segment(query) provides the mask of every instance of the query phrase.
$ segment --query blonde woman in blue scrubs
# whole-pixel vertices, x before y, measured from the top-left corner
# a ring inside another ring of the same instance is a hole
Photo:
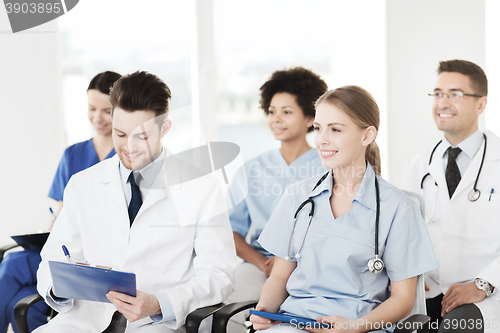
[[[261,247],[257,239],[286,188],[291,184],[326,171],[322,166],[316,149],[310,147],[306,139],[307,133],[313,130],[312,125],[315,116],[314,101],[327,91],[327,84],[316,74],[299,66],[288,70],[275,71],[260,89],[261,93],[260,104],[266,115],[269,127],[275,138],[281,142],[281,147],[267,152],[248,161],[237,173],[231,184],[231,195],[245,199],[228,212],[233,231],[237,255],[245,261],[237,267],[235,278],[236,291],[230,296],[227,302],[245,301],[258,299],[262,287],[271,272],[274,261],[274,256]],[[245,318],[249,315],[245,312],[234,316],[229,323],[228,331],[233,333],[246,332]],[[249,243],[245,242],[248,235]]]
[[[322,165],[329,170],[323,181],[319,182],[323,175],[315,176],[290,186],[284,194],[259,238],[259,243],[275,257],[274,267],[270,277],[263,287],[257,310],[272,312],[278,312],[330,322],[337,328],[333,332],[392,332],[392,328],[383,328],[382,323],[394,323],[409,315],[414,304],[417,276],[437,267],[431,243],[417,206],[402,192],[381,178],[379,150],[375,142],[379,124],[379,110],[372,96],[362,88],[355,86],[347,86],[325,93],[316,103],[316,114],[314,125],[316,131],[315,144],[318,149]],[[367,264],[375,255],[375,229],[377,198],[375,182],[377,177],[380,195],[380,213],[378,243],[379,256],[386,266],[379,274],[371,273]],[[279,323],[253,315],[251,319],[255,329],[282,332],[302,331],[297,325]],[[299,214],[294,228],[293,216],[300,205],[309,197],[315,202],[315,208],[313,218],[308,228],[310,203],[303,207]],[[307,329],[313,333],[328,329]],[[293,231],[293,236],[289,247],[290,236]]]

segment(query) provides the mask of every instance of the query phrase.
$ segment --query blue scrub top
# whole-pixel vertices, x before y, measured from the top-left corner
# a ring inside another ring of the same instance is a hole
[[[376,204],[375,173],[368,163],[361,185],[352,202],[353,208],[339,218],[334,218],[330,204],[330,199],[333,181],[330,170],[329,176],[315,190],[311,191],[321,177],[320,175],[290,186],[280,201],[263,231],[259,239],[260,244],[274,255],[284,258],[288,255],[288,246],[293,224],[293,216],[300,204],[310,196],[315,202],[315,211],[295,268],[286,285],[289,296],[281,306],[280,312],[311,318],[323,315],[338,315],[351,319],[356,319],[370,312],[390,296],[388,289],[390,281],[405,280],[436,268],[437,263],[426,227],[416,204],[401,191],[378,176],[380,192],[379,253],[386,267],[380,274],[373,274],[368,269],[367,263],[375,254],[375,232]],[[289,256],[294,256],[305,234],[311,205],[307,204],[300,212],[294,232]]]
[[[71,176],[92,166],[100,162],[91,139],[78,143],[68,147],[64,152],[60,162],[58,168],[48,195],[51,198],[58,201],[62,201],[64,190]],[[113,148],[106,158],[110,158],[116,154]]]
[[[257,240],[278,202],[289,185],[319,174],[323,174],[328,170],[321,166],[321,162],[317,149],[312,148],[300,156],[289,165],[286,162],[279,149],[272,150],[248,161],[239,169],[230,185],[230,194],[238,202],[234,208],[228,199],[229,217],[233,231],[237,232],[246,238],[251,226],[250,245],[256,250],[266,256],[271,256],[257,241]]]

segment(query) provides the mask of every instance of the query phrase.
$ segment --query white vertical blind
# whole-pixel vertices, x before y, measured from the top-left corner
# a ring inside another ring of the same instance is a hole
[[[498,41],[500,30],[500,20],[498,20],[498,15],[500,12],[500,1],[496,0],[486,0],[485,21],[485,36],[486,40],[485,45],[485,53],[486,61],[485,70],[488,80],[488,87],[489,89],[487,106],[485,112],[485,121],[484,128],[494,131],[498,135],[500,135],[500,61],[500,44]]]

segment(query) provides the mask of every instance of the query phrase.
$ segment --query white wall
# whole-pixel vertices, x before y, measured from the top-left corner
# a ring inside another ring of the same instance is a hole
[[[500,27],[500,21],[498,18],[500,11],[500,1],[496,0],[486,0],[485,20],[486,32],[485,38],[486,38],[485,46],[486,52],[486,64],[485,69],[488,80],[488,102],[485,111],[485,128],[493,131],[500,136],[500,49],[499,37]]]
[[[394,184],[398,186],[403,173],[404,162],[437,142],[442,136],[434,124],[431,111],[432,99],[426,95],[433,91],[437,77],[436,70],[440,60],[463,59],[471,61],[484,68],[485,60],[485,0],[422,0],[418,1],[404,0],[387,0],[387,59],[389,147],[391,173],[389,179]],[[484,123],[480,119],[480,126]]]
[[[3,127],[0,131],[1,152],[0,175],[1,182],[0,207],[0,244],[11,243],[10,235],[25,233],[47,228],[50,222],[49,204],[54,204],[47,196],[63,147],[63,124],[60,114],[59,62],[57,58],[58,40],[59,36],[56,32],[56,24],[51,22],[23,33],[12,34],[7,15],[4,10],[0,10],[0,107]]]

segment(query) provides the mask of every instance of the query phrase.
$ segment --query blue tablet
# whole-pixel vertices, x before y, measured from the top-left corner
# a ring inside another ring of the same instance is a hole
[[[261,317],[269,319],[286,323],[290,323],[292,325],[300,327],[321,328],[329,329],[332,328],[331,323],[322,323],[315,321],[317,320],[307,318],[289,315],[252,310],[250,310],[250,313]]]

